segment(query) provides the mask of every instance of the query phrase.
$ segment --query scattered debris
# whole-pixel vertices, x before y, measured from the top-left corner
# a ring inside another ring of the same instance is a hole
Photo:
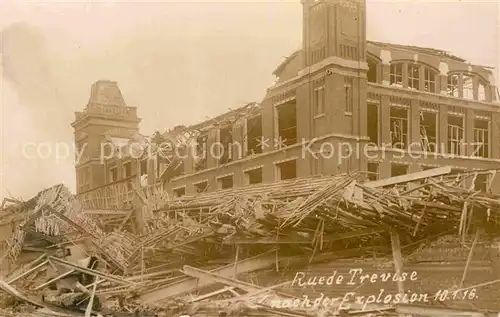
[[[484,316],[500,311],[499,239],[500,233],[500,196],[456,185],[467,182],[471,174],[450,175],[450,167],[437,169],[371,182],[362,182],[362,173],[342,174],[284,181],[173,198],[161,193],[152,195],[135,186],[127,195],[136,197],[127,209],[89,209],[62,184],[45,190],[27,202],[14,201],[0,209],[2,268],[4,272],[0,278],[2,316],[343,316],[447,316],[451,315]],[[384,300],[382,294],[394,298],[407,296],[409,300]],[[388,282],[377,278],[388,274],[398,277]],[[357,273],[369,274],[358,281]],[[403,278],[412,271],[411,281]],[[419,294],[420,300],[413,300],[413,294]]]

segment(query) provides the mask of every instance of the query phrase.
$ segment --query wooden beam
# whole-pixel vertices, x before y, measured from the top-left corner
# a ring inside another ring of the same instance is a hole
[[[197,288],[212,285],[214,281],[200,280],[199,282],[197,278],[189,277],[189,278],[170,284],[158,289],[145,293],[140,296],[140,299],[143,304],[148,304],[183,294],[191,291]],[[274,250],[272,250],[259,255],[243,260],[239,260],[237,268],[237,274],[258,270],[275,264],[275,257]],[[209,272],[226,277],[232,276],[234,273],[234,263],[232,263]]]
[[[182,272],[187,275],[192,277],[197,278],[200,284],[206,282],[211,284],[222,283],[232,287],[238,288],[246,292],[251,292],[260,291],[261,287],[248,283],[231,278],[227,277],[197,268],[186,265],[183,268]]]
[[[363,186],[372,188],[388,186],[403,183],[420,180],[426,178],[439,176],[449,174],[451,171],[451,167],[447,166],[446,167],[442,167],[414,173],[410,174],[392,177],[385,179],[364,183]]]
[[[395,270],[395,272],[397,276],[401,276],[401,275],[403,271],[403,262],[401,252],[399,235],[398,234],[395,230],[391,230],[390,232],[392,251]],[[399,294],[404,294],[404,287],[402,279],[398,279],[397,285]]]
[[[300,244],[311,245],[312,241],[311,239],[305,239],[302,237],[280,238],[278,239],[272,237],[254,238],[243,238],[234,237],[225,240],[224,243],[231,244],[296,244]],[[381,229],[370,229],[365,229],[354,231],[329,235],[323,237],[323,243],[333,242],[338,241],[345,239],[349,239],[354,238],[385,232],[385,230]]]
[[[11,284],[13,283],[19,279],[26,276],[39,269],[43,267],[49,263],[49,262],[50,261],[46,260],[36,266],[17,276],[13,278],[6,283]]]
[[[83,212],[88,215],[112,215],[127,216],[129,213],[129,211],[116,210],[112,209],[84,209]]]

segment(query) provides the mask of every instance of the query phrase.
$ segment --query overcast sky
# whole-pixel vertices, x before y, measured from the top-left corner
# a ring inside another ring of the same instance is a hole
[[[141,133],[150,134],[157,129],[162,131],[177,124],[190,124],[221,113],[248,102],[261,100],[266,88],[273,82],[272,71],[284,58],[301,46],[301,1],[158,1],[154,2],[54,1],[27,2],[10,0],[0,2],[0,27],[6,29],[17,23],[25,24],[13,31],[7,45],[3,45],[4,56],[9,55],[9,69],[4,65],[2,80],[2,188],[0,196],[29,197],[43,188],[63,181],[74,191],[74,173],[71,159],[56,161],[54,154],[55,142],[71,142],[73,138],[70,122],[74,111],[81,110],[87,102],[91,84],[98,79],[117,80],[128,105],[137,107],[142,118]],[[447,50],[476,64],[496,66],[500,64],[499,36],[500,14],[497,1],[451,1],[368,1],[368,39],[379,41],[438,48]],[[46,142],[52,144],[52,156],[39,160],[23,157],[19,147],[27,142]]]

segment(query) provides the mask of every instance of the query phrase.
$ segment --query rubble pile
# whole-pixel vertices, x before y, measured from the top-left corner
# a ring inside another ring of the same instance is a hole
[[[138,199],[132,209],[125,211],[121,223],[110,230],[91,212],[61,184],[43,191],[27,202],[17,202],[2,209],[0,216],[8,220],[12,233],[1,242],[3,275],[0,280],[3,307],[9,307],[2,316],[166,316],[387,316],[392,315],[435,316],[429,312],[411,313],[411,303],[363,303],[359,300],[349,302],[348,308],[342,306],[342,295],[332,298],[329,304],[296,305],[304,296],[296,289],[294,274],[327,265],[345,267],[377,259],[384,263],[384,270],[401,274],[409,256],[422,249],[424,245],[450,237],[466,246],[465,265],[461,269],[462,281],[454,290],[464,288],[468,272],[476,263],[473,250],[500,235],[500,196],[473,190],[464,186],[475,174],[449,175],[450,167],[437,169],[370,182],[360,182],[362,174],[340,174],[255,185],[177,198],[152,198],[135,189]],[[469,316],[484,316],[484,312],[476,312],[480,307],[469,307]],[[331,285],[330,289],[343,293],[342,286]],[[135,229],[122,225],[133,220]],[[398,291],[403,293],[403,283],[397,283]]]

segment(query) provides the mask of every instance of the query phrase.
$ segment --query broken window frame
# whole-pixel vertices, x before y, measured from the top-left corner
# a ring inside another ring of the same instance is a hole
[[[448,114],[448,118],[447,131],[448,131],[447,138],[447,153],[450,154],[460,156],[465,154],[464,144],[465,132],[465,116],[452,114]],[[450,124],[450,118],[458,118],[462,119],[462,125]]]
[[[208,187],[208,180],[204,180],[193,184],[194,189],[195,193],[202,193],[207,191]]]
[[[485,101],[487,100],[486,91],[486,87],[487,87],[485,82],[480,79],[478,83],[478,87],[477,98],[478,101]]]
[[[474,157],[490,158],[490,131],[491,121],[487,119],[483,118],[475,118],[473,131],[474,135],[474,147],[472,155]],[[478,121],[486,124],[486,128],[477,126]]]
[[[259,114],[245,119],[245,155],[249,155],[260,154],[263,152],[262,145],[263,132],[262,129],[262,116],[263,115]],[[254,137],[250,138],[250,135],[255,131],[260,131],[261,134],[257,133],[258,137]],[[259,127],[257,127],[257,123],[253,121],[258,120],[259,124],[258,123]]]
[[[391,143],[393,148],[405,150],[407,148],[409,141],[409,121],[408,117],[409,115],[409,107],[394,106],[390,106],[390,127]],[[397,117],[393,116],[393,110],[402,110],[406,111],[406,117]],[[395,132],[396,128],[400,128],[400,131],[396,131]],[[400,137],[396,138],[395,139],[395,135]]]
[[[298,142],[297,129],[297,104],[295,98],[290,98],[289,100],[283,101],[278,103],[274,105],[274,113],[275,131],[274,136],[275,134],[274,147],[277,149],[282,149],[282,148],[296,144]],[[280,107],[290,107],[292,106],[291,102],[293,102],[293,107],[295,107],[294,111],[295,113],[295,125],[284,129],[280,129]],[[286,131],[295,131],[294,138],[288,139],[282,133]]]
[[[403,68],[405,63],[399,62],[395,63],[391,63],[390,66],[390,86],[398,87],[403,88],[404,84],[403,80]]]
[[[460,90],[459,83],[460,74],[455,73],[453,74],[449,74],[447,78],[447,94],[450,96],[459,98],[459,91]]]
[[[233,160],[233,152],[232,154],[233,146],[232,148],[233,140],[232,131],[233,125],[227,125],[218,129],[218,139],[220,146],[218,147],[219,151],[223,151],[221,156],[219,152],[219,157],[218,164],[221,165],[229,163]],[[224,137],[224,140],[221,139]]]
[[[179,198],[186,195],[186,186],[181,186],[172,189],[173,195],[175,198]]]
[[[437,152],[437,147],[438,149],[437,143],[439,132],[439,119],[437,111],[432,111],[429,109],[420,109],[420,135],[422,150],[425,152],[429,152],[433,153]],[[434,117],[433,123],[429,124],[425,122],[425,116],[433,115]],[[428,129],[425,128],[433,124],[434,130],[434,136],[429,136]]]
[[[462,98],[472,100],[474,100],[474,78],[475,77],[470,74],[465,73],[461,74],[462,80],[461,84]]]
[[[194,171],[197,172],[205,169],[208,167],[207,162],[208,133],[204,132],[197,136],[196,141],[196,151],[194,159]]]
[[[417,90],[419,90],[420,80],[420,69],[421,65],[417,63],[408,63],[406,67],[407,67],[407,83],[408,89]]]
[[[424,67],[424,91],[432,93],[434,93],[436,89],[436,77],[437,73],[428,67]]]

